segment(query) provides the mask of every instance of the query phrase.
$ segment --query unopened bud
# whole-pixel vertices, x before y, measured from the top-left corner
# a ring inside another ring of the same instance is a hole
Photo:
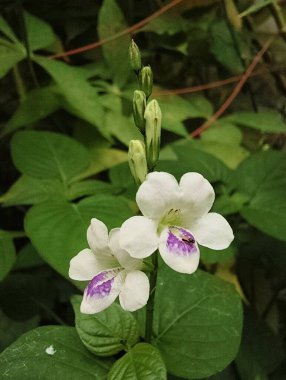
[[[152,171],[155,165],[158,160],[160,151],[161,129],[162,114],[158,102],[155,100],[150,101],[147,105],[144,116],[146,122],[145,126],[146,136],[146,151],[148,167]]]
[[[152,70],[150,66],[144,66],[141,70],[139,76],[139,81],[141,90],[145,93],[147,98],[151,95],[153,86],[153,75]]]
[[[144,133],[145,127],[145,122],[144,115],[146,107],[146,96],[144,92],[142,91],[136,90],[135,92],[134,90],[133,103],[133,115],[135,124],[139,129],[142,133]]]
[[[141,54],[139,49],[136,43],[135,43],[133,39],[129,47],[129,56],[131,64],[132,67],[134,71],[138,73],[140,71],[141,67]]]
[[[147,167],[146,155],[145,150],[145,146],[143,142],[139,140],[131,140],[129,144],[129,149],[128,153],[129,165],[131,173],[137,185],[140,186],[140,184],[144,182],[145,179],[148,172]]]

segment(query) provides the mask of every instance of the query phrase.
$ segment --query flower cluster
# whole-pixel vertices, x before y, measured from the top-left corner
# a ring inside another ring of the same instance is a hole
[[[211,185],[202,175],[193,172],[184,174],[178,184],[174,176],[164,172],[154,172],[147,175],[146,179],[139,188],[136,197],[136,201],[143,216],[134,216],[125,221],[121,227],[111,230],[109,234],[106,226],[100,221],[96,219],[92,220],[87,232],[87,238],[90,248],[82,250],[78,255],[71,260],[69,274],[72,279],[82,281],[89,281],[84,293],[81,309],[82,313],[93,314],[103,310],[113,303],[118,295],[122,309],[134,311],[144,306],[148,300],[150,287],[148,278],[142,270],[143,266],[143,259],[151,255],[158,249],[162,258],[166,264],[177,272],[191,274],[198,268],[200,254],[199,245],[205,246],[215,250],[219,250],[227,248],[234,238],[232,230],[225,218],[218,214],[210,211],[216,196]]]

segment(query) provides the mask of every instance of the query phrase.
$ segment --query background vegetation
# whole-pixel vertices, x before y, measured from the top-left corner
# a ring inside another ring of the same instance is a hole
[[[285,380],[286,364],[284,352],[286,320],[285,304],[286,276],[286,158],[285,150],[286,84],[285,68],[286,50],[286,15],[284,1],[214,0],[141,1],[105,0],[42,0],[2,1],[0,24],[0,82],[1,86],[0,153],[0,350],[4,350],[24,333],[39,326],[54,325],[74,326],[74,314],[69,298],[80,291],[68,279],[69,260],[86,245],[86,227],[94,215],[113,229],[137,212],[134,196],[136,191],[127,163],[127,149],[130,139],[141,138],[132,121],[132,96],[137,84],[128,60],[128,47],[132,35],[140,47],[144,63],[152,66],[155,84],[154,95],[159,102],[163,115],[162,153],[157,169],[169,171],[178,178],[186,171],[199,171],[214,185],[217,196],[214,209],[227,217],[235,232],[235,242],[224,252],[202,249],[201,270],[191,277],[178,276],[176,289],[167,284],[171,274],[166,270],[162,275],[162,300],[158,310],[165,318],[156,332],[161,338],[156,343],[166,363],[170,378],[207,379]],[[63,356],[54,368],[55,376],[72,376],[76,379],[104,379],[111,365],[110,359],[100,359],[85,352],[73,327],[44,327],[21,338],[0,356],[0,378],[23,379],[39,378],[45,368],[51,369],[40,349],[54,339],[70,348],[68,359]],[[177,322],[172,335],[162,334],[164,327],[174,316],[172,300],[177,302],[176,308],[186,313],[185,325]],[[244,324],[240,346],[241,325],[239,296],[244,304]],[[72,370],[60,365],[67,360],[75,364]],[[188,297],[181,296],[180,287],[185,286]],[[78,311],[78,297],[73,297],[73,307]],[[196,301],[206,299],[203,307]],[[97,346],[93,351],[102,356]],[[178,348],[170,352],[172,343]]]

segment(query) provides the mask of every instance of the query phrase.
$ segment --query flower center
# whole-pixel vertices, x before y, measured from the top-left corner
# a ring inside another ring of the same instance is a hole
[[[173,225],[180,226],[182,222],[181,214],[181,210],[179,209],[172,208],[165,214],[161,220],[159,225],[163,228],[162,229],[166,227],[167,226]]]

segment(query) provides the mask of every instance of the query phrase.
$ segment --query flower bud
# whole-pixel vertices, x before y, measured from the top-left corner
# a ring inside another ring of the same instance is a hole
[[[144,116],[146,105],[146,96],[144,92],[142,91],[136,90],[135,92],[134,90],[133,103],[133,115],[135,124],[139,129],[142,133],[144,133],[145,127],[145,121]]]
[[[153,86],[153,75],[152,70],[150,66],[144,66],[141,70],[139,76],[139,82],[141,90],[145,93],[147,98],[151,95]]]
[[[158,160],[160,151],[161,129],[161,125],[162,115],[161,110],[157,101],[153,100],[147,105],[144,116],[146,122],[145,126],[146,140],[146,151],[148,167],[152,171],[155,165]]]
[[[139,140],[131,140],[129,144],[129,149],[128,153],[129,165],[131,173],[137,185],[140,186],[140,184],[144,182],[145,179],[148,172],[147,167],[146,155],[145,150],[145,146],[143,142]]]
[[[138,73],[140,71],[141,67],[141,56],[140,51],[137,45],[134,41],[133,38],[129,47],[129,56],[131,64],[132,67],[134,71]]]

